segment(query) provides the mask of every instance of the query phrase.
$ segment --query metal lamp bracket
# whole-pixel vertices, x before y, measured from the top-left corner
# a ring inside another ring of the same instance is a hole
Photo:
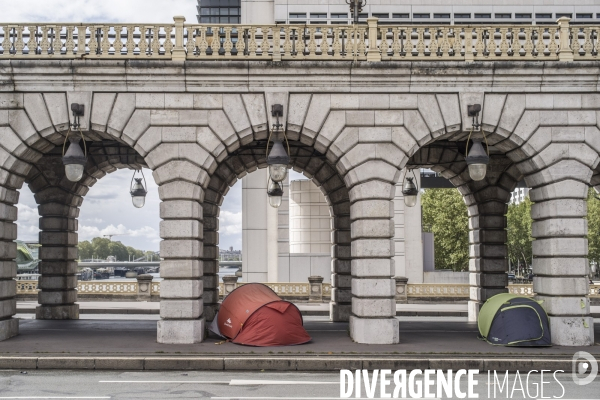
[[[279,131],[284,126],[279,122],[279,117],[283,117],[283,105],[279,104],[273,104],[272,107],[272,111],[271,109],[272,116],[276,118],[276,122],[273,126],[273,131]]]
[[[80,127],[80,117],[84,115],[84,111],[85,107],[84,104],[73,103],[71,104],[71,108],[72,114],[74,119],[72,120],[75,121],[71,125],[73,129],[79,129]]]
[[[481,128],[481,124],[479,122],[479,114],[482,108],[480,104],[472,104],[474,105],[469,105],[467,106],[468,116],[472,117],[472,126],[476,129],[477,129]]]

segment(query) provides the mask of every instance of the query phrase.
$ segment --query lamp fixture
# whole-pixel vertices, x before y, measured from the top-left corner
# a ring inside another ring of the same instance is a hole
[[[287,144],[287,138],[282,128],[283,126],[279,121],[279,117],[283,115],[283,105],[277,104],[272,105],[272,116],[276,117],[276,121],[270,134],[267,146],[267,163],[269,166],[269,174],[271,179],[275,182],[282,182],[287,177],[287,166],[290,162],[289,151],[289,143],[288,146],[288,152],[286,152],[283,146],[282,140],[276,136],[273,139],[274,143],[270,153],[269,152],[268,145],[274,133],[282,132]]]
[[[468,105],[468,115],[472,117],[472,127],[466,144],[465,159],[468,166],[470,178],[475,181],[480,181],[485,178],[489,161],[489,147],[486,136],[478,119],[481,108],[481,104],[475,104],[473,105]],[[482,134],[486,144],[487,151],[483,147],[481,139],[472,139],[472,146],[469,152],[469,141],[474,129],[479,129]]]
[[[283,189],[281,183],[270,180],[268,187],[267,194],[269,197],[269,203],[271,207],[277,208],[281,205],[283,193]]]
[[[407,177],[408,173],[408,169],[405,174],[402,192],[404,198],[404,202],[407,207],[414,207],[416,204],[419,191],[418,187],[415,181],[416,177],[413,169],[412,171],[413,177]]]
[[[267,192],[269,198],[269,202],[272,207],[277,208],[281,205],[281,201],[283,193],[281,182],[286,179],[288,166],[290,162],[289,149],[289,145],[285,131],[278,118],[283,116],[283,105],[275,103],[272,107],[272,116],[276,118],[276,122],[271,130],[267,144],[267,162],[269,170],[269,180]],[[287,153],[283,145],[283,140],[276,135],[281,132],[287,144]],[[269,153],[269,144],[273,136],[273,147]]]
[[[132,202],[135,208],[142,208],[145,204],[145,200],[147,193],[147,186],[145,178],[142,169],[134,171],[130,185],[130,193],[132,197]],[[141,178],[136,178],[135,176],[138,172],[141,174]]]
[[[63,152],[62,161],[65,168],[65,174],[68,180],[73,182],[77,182],[82,179],[85,165],[87,162],[87,150],[84,137],[80,127],[80,122],[79,118],[84,115],[84,104],[71,103],[71,108],[74,120],[73,124],[69,124],[69,128],[63,144]],[[81,138],[74,136],[70,137],[71,127],[80,131]],[[83,152],[79,144],[79,143],[82,138],[84,149]],[[69,140],[70,144],[66,152],[65,150],[67,139]]]

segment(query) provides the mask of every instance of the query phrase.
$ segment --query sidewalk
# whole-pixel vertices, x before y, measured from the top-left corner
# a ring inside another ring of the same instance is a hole
[[[509,370],[538,368],[570,370],[572,355],[582,349],[600,358],[600,343],[590,347],[513,348],[490,345],[477,339],[477,326],[471,323],[450,321],[438,317],[435,321],[400,321],[400,343],[393,345],[370,345],[353,343],[348,334],[348,323],[331,323],[327,317],[309,316],[305,318],[305,327],[313,339],[310,343],[298,346],[261,348],[236,345],[228,342],[221,344],[221,340],[211,336],[202,343],[190,345],[170,345],[156,343],[156,322],[144,320],[69,320],[61,321],[21,320],[19,336],[0,342],[0,368],[117,369],[135,370],[148,369],[179,370],[190,369],[245,370],[275,369],[280,370],[336,370],[342,368],[452,368],[471,368]],[[600,326],[596,324],[596,337],[600,337]]]

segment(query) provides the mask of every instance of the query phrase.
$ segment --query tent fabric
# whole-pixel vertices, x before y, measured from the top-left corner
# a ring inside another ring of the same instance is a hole
[[[551,339],[548,316],[542,306],[531,298],[504,293],[491,298],[481,307],[478,323],[481,338],[492,344],[511,346],[551,346]]]
[[[234,290],[225,298],[215,319],[217,320],[216,326],[210,325],[212,331],[231,340],[233,343],[256,346],[277,346],[303,344],[309,342],[311,338],[303,327],[303,320],[300,312],[294,304],[281,300],[274,291],[265,285],[258,283],[250,283],[241,286]]]

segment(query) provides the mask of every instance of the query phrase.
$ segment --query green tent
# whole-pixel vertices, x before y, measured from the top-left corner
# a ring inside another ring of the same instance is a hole
[[[507,293],[503,293],[492,297],[481,308],[478,321],[478,326],[480,334],[480,338],[494,345],[519,346],[551,346],[551,340],[549,322],[546,312],[538,302],[530,298]]]

